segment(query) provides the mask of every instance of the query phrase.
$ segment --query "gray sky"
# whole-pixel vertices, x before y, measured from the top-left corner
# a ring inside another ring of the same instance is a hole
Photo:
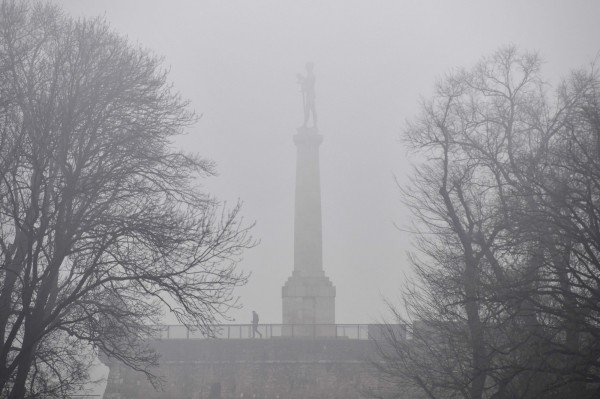
[[[325,136],[321,154],[324,269],[337,288],[336,315],[337,323],[367,323],[376,321],[386,314],[383,296],[395,300],[409,266],[405,254],[411,238],[393,227],[408,222],[392,176],[404,180],[409,166],[400,138],[405,120],[417,115],[420,98],[430,97],[435,80],[454,67],[469,66],[502,45],[514,44],[523,49],[539,51],[545,62],[544,75],[554,81],[567,75],[570,69],[586,65],[600,52],[600,2],[595,0],[477,1],[345,1],[155,0],[53,0],[74,16],[104,15],[116,31],[165,58],[173,84],[203,118],[176,144],[217,162],[219,176],[203,183],[207,191],[233,204],[240,198],[244,203],[245,220],[258,222],[253,234],[262,240],[260,246],[246,253],[241,269],[253,272],[249,284],[238,291],[245,308],[231,313],[238,323],[250,323],[252,308],[260,314],[262,323],[281,323],[281,288],[293,269],[293,218],[295,151],[292,137],[302,122],[301,98],[295,77],[307,61],[314,61],[320,133]]]

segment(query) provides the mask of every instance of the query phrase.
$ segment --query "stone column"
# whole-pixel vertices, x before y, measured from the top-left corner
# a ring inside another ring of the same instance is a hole
[[[285,335],[310,335],[323,336],[335,334],[335,288],[323,271],[322,258],[321,197],[320,193],[319,146],[323,140],[323,136],[318,134],[317,128],[302,127],[294,137],[297,150],[295,208],[294,239],[294,267],[292,275],[282,288],[283,311],[283,324],[295,325],[294,331],[286,331]]]
[[[320,183],[319,146],[323,140],[323,136],[318,134],[314,129],[300,128],[298,133],[293,137],[297,148],[294,231],[294,272],[307,276],[323,276],[322,257],[322,229]]]

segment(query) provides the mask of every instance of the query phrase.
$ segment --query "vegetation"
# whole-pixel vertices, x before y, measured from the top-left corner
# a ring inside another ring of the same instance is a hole
[[[144,343],[166,307],[183,323],[210,332],[210,326],[235,302],[231,291],[247,279],[234,267],[244,249],[254,245],[239,217],[239,205],[228,211],[197,187],[197,178],[212,175],[214,166],[204,159],[172,150],[171,139],[196,121],[187,104],[171,89],[159,58],[115,35],[101,19],[72,21],[53,6],[21,1],[2,1],[0,11],[0,396],[10,398],[66,396],[86,378],[86,365],[99,350],[152,377],[147,368],[156,363],[156,356]]]
[[[600,77],[594,66],[575,72],[552,93],[541,76],[539,56],[507,46],[470,69],[454,71],[437,84],[434,97],[422,105],[421,115],[408,125],[404,138],[419,160],[413,172],[412,182],[401,191],[414,216],[417,250],[411,257],[415,278],[405,287],[405,308],[395,308],[396,315],[403,323],[413,323],[411,339],[405,340],[389,331],[387,344],[381,346],[382,359],[376,363],[378,370],[404,389],[417,389],[426,398],[574,398],[597,397],[600,393],[599,297],[600,269]]]

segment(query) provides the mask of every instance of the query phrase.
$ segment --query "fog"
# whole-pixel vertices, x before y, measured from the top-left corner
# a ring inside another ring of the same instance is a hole
[[[252,273],[249,283],[237,292],[244,307],[230,313],[237,323],[250,323],[252,309],[260,314],[260,323],[281,323],[281,288],[293,269],[293,240],[295,149],[292,138],[303,119],[301,94],[295,78],[309,60],[315,65],[319,133],[325,137],[320,151],[323,224],[323,266],[337,290],[336,323],[370,323],[387,315],[384,297],[397,303],[409,266],[405,251],[410,250],[410,236],[394,226],[406,226],[409,220],[393,176],[405,183],[411,166],[400,138],[405,121],[417,115],[421,98],[430,97],[435,81],[453,68],[470,65],[503,45],[514,44],[520,48],[539,52],[545,61],[543,73],[554,83],[570,71],[592,61],[600,49],[600,1],[422,1],[264,1],[54,0],[73,16],[104,16],[114,29],[134,42],[164,57],[174,86],[202,118],[174,144],[215,161],[219,175],[202,182],[206,191],[232,205],[240,198],[247,223],[257,222],[253,234],[261,240],[260,245],[245,254],[239,268]]]

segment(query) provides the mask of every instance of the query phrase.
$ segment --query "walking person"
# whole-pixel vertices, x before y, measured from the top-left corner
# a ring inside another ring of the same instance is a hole
[[[258,335],[259,333],[260,338],[262,338],[262,334],[258,329],[259,316],[258,316],[257,312],[253,310],[252,313],[252,337],[255,338],[257,333]]]

